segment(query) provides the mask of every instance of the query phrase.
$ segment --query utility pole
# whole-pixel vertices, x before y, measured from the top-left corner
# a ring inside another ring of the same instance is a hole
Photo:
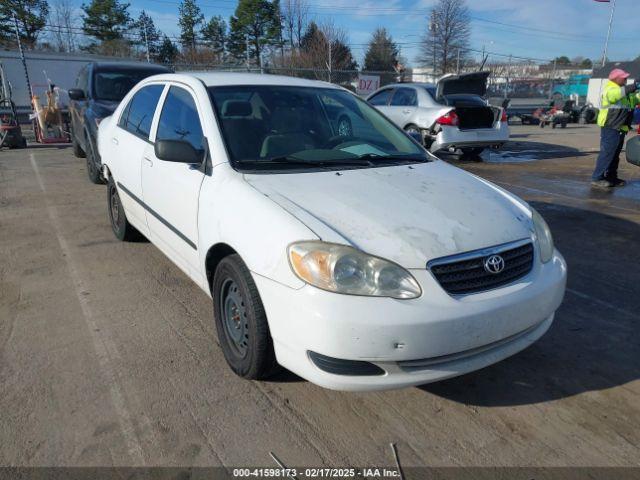
[[[33,92],[29,76],[25,57],[20,37],[19,32],[18,22],[14,13],[13,18],[15,28],[15,32],[22,63],[24,70],[26,79],[27,87],[29,94],[29,100],[31,104],[33,96]]]
[[[616,5],[616,0],[612,0],[611,5],[611,11],[610,18],[608,26],[608,30],[604,48],[603,56],[602,61],[602,67],[605,67],[607,57],[609,44],[612,28],[613,21]]]
[[[146,59],[149,64],[150,62],[150,51],[148,39],[146,18],[145,17],[143,26],[144,38],[146,46]]]
[[[504,99],[508,98],[509,79],[509,75],[512,62],[512,55],[509,55],[509,58],[506,71],[505,80]]]
[[[460,61],[461,51],[459,47],[457,51],[456,69],[457,74],[460,74]]]
[[[246,34],[246,67],[248,71],[250,68],[250,61],[249,42],[249,36],[250,35]]]
[[[436,54],[436,44],[437,38],[436,40],[437,24],[437,15],[435,11],[432,11],[430,20],[429,29],[431,31],[432,35],[433,62],[432,67],[432,74],[435,83],[436,71],[436,65],[437,61]]]
[[[331,41],[328,41],[328,80],[330,84],[332,80],[332,46]]]
[[[550,85],[549,96],[549,100],[552,99],[556,73],[557,63],[557,59],[554,59],[553,63],[553,67]]]

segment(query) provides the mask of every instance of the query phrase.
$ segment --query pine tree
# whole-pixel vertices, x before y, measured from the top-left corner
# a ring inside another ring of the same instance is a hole
[[[139,43],[144,51],[146,52],[146,44],[148,44],[150,57],[155,59],[157,57],[161,42],[162,33],[157,29],[153,20],[143,9],[138,18],[134,23],[133,27],[137,30],[137,34],[139,38]]]
[[[124,35],[130,26],[131,20],[128,10],[130,4],[126,3],[122,3],[118,0],[92,0],[89,5],[83,4],[81,8],[84,12],[83,21],[83,29],[85,33],[95,38],[101,42],[117,40],[123,39]]]
[[[157,61],[161,63],[168,64],[173,64],[179,53],[178,49],[174,43],[165,35],[163,40],[159,47],[157,57]]]
[[[202,37],[207,46],[211,48],[214,53],[221,59],[223,58],[225,52],[227,39],[227,24],[221,16],[214,16],[206,23],[201,32]]]
[[[259,59],[264,49],[270,47],[279,46],[282,38],[281,31],[280,6],[278,0],[271,2],[267,0],[239,0],[235,13],[230,19],[230,36],[229,49],[236,58],[242,58],[246,53],[246,44],[244,40],[248,38],[249,44],[249,53],[251,58]]]
[[[22,41],[29,47],[33,47],[37,40],[39,34],[45,26],[49,10],[48,2],[45,0],[2,0],[0,3],[0,40],[9,41],[15,41],[15,29],[13,17],[15,14],[18,24],[18,30]]]
[[[399,49],[385,28],[378,28],[373,33],[366,52],[364,62],[364,69],[371,71],[394,71],[394,68],[398,62]]]
[[[205,18],[195,0],[183,0],[179,8],[179,21],[178,21],[181,31],[180,38],[183,48],[192,51],[196,49],[198,38],[198,32]]]

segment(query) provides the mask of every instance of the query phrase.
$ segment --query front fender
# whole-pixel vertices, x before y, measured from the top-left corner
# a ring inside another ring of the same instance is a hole
[[[225,243],[235,250],[241,257],[252,273],[271,279],[292,288],[300,288],[305,285],[291,270],[287,256],[287,248],[290,243],[299,240],[314,240],[319,238],[308,227],[269,198],[252,187],[245,181],[242,174],[232,169],[227,162],[214,167],[211,176],[206,177],[201,187],[198,218],[200,261],[202,272],[206,272],[206,256],[209,249],[216,244]]]

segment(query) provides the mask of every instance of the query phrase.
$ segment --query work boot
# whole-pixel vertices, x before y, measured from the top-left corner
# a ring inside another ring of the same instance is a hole
[[[613,182],[610,181],[605,179],[600,179],[602,180],[595,180],[591,182],[592,187],[605,188],[611,188],[615,186]]]

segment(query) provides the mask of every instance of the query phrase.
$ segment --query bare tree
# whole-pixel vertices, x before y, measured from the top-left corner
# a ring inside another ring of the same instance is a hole
[[[291,49],[292,50],[298,47],[308,23],[309,6],[306,0],[282,0],[281,7],[281,13],[287,40]]]
[[[52,4],[50,15],[51,31],[55,46],[59,52],[74,52],[77,47],[77,36],[76,32],[80,25],[76,22],[78,14],[74,12],[73,4],[71,0],[55,0]]]
[[[432,8],[428,26],[422,41],[420,61],[422,65],[432,67],[434,73],[448,73],[456,70],[458,63],[464,61],[468,50],[471,32],[469,11],[465,0],[441,0]]]

